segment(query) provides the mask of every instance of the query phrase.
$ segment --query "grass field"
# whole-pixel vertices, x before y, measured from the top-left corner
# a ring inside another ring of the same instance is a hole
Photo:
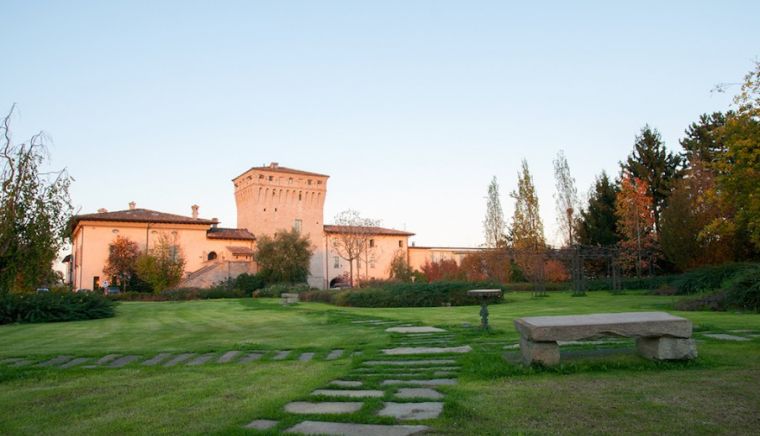
[[[591,433],[752,434],[760,427],[760,336],[746,342],[721,341],[700,336],[700,332],[760,331],[760,315],[745,313],[672,312],[672,298],[633,293],[619,296],[597,291],[582,298],[556,292],[545,298],[531,298],[530,294],[508,294],[505,304],[490,306],[492,332],[477,330],[479,307],[401,308],[386,309],[342,308],[310,302],[282,308],[276,300],[224,300],[120,304],[116,318],[68,323],[0,326],[0,358],[26,357],[38,360],[60,354],[97,357],[109,353],[131,353],[147,356],[160,352],[194,352],[292,349],[323,354],[334,348],[369,351],[388,345],[391,338],[381,328],[350,322],[360,318],[393,320],[444,327],[475,350],[463,358],[459,385],[442,388],[447,394],[444,415],[429,422],[437,434],[587,434]],[[121,369],[56,369],[0,366],[0,434],[34,434],[241,433],[243,424],[258,416],[282,417],[282,405],[346,373],[359,358],[345,358],[334,361],[276,362],[265,359],[251,366],[147,367],[131,366]],[[692,319],[701,357],[692,363],[652,363],[629,353],[568,359],[560,368],[550,370],[525,368],[510,362],[510,352],[502,347],[519,339],[511,321],[520,316],[663,310]]]

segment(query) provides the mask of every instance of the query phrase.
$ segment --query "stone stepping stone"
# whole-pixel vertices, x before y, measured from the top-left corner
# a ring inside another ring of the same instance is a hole
[[[253,361],[260,360],[263,355],[263,353],[259,352],[253,352],[255,353],[250,353],[242,358],[238,363],[243,364],[249,363]]]
[[[194,356],[195,356],[195,353],[184,353],[176,356],[167,362],[162,365],[165,367],[172,367],[177,365],[189,359]]]
[[[262,430],[266,430],[270,429],[274,427],[278,424],[278,421],[262,419],[258,419],[251,422],[243,428],[249,429]]]
[[[382,352],[387,355],[406,355],[429,354],[459,353],[467,353],[473,350],[468,344],[464,346],[454,347],[402,347],[390,349],[383,349]]]
[[[441,399],[445,396],[443,394],[433,389],[427,388],[401,388],[395,393],[395,397],[403,399],[417,399],[421,398],[426,399]]]
[[[423,326],[421,327],[392,327],[385,330],[386,332],[395,333],[429,333],[446,332],[446,330],[434,327]]]
[[[366,361],[362,363],[362,365],[371,366],[380,366],[384,365],[399,366],[430,365],[441,364],[454,364],[457,362],[452,359],[427,359],[413,360],[384,360]]]
[[[44,362],[38,364],[37,366],[40,367],[58,366],[72,359],[72,357],[71,356],[67,356],[61,355]]]
[[[744,337],[733,335],[727,334],[715,333],[713,334],[704,334],[704,336],[709,337],[715,339],[729,341],[749,341],[750,339]]]
[[[283,360],[287,358],[290,353],[290,350],[286,350],[284,351],[278,351],[272,360]]]
[[[28,365],[34,362],[32,361],[27,359],[21,358],[9,358],[11,359],[6,359],[1,362],[0,363],[2,363],[8,366],[13,367],[20,367]]]
[[[150,359],[146,360],[147,361],[142,362],[142,365],[148,366],[152,366],[156,365],[160,363],[171,356],[173,355],[170,353],[159,353],[159,354]]]
[[[236,358],[241,352],[239,351],[230,351],[225,353],[221,356],[219,358],[216,363],[226,363],[230,362]]]
[[[428,430],[429,426],[419,425],[386,425],[364,424],[357,424],[330,422],[304,421],[286,430],[287,433],[308,434],[308,435],[317,434],[352,436],[406,436],[420,433]]]
[[[334,397],[364,398],[376,398],[384,396],[384,392],[379,390],[347,390],[325,389],[318,389],[314,391],[313,390],[312,395],[318,395]]]
[[[363,383],[360,381],[335,380],[334,380],[329,383],[331,385],[342,387],[361,387]]]
[[[344,351],[345,350],[339,349],[335,349],[337,350],[333,350],[327,355],[326,360],[335,360],[339,358],[343,355]]]
[[[120,368],[125,366],[129,364],[138,359],[139,359],[140,356],[136,355],[128,355],[119,358],[115,360],[107,367],[112,368]]]
[[[379,416],[387,416],[396,418],[402,420],[411,420],[432,419],[438,417],[441,413],[443,409],[443,402],[401,403],[385,402],[384,407],[378,413]]]
[[[289,413],[300,414],[343,414],[355,412],[362,408],[363,404],[362,402],[292,402],[285,405],[285,411]]]
[[[59,368],[64,369],[71,368],[82,364],[92,359],[88,358],[76,358],[64,364],[59,367]]]
[[[107,355],[102,357],[95,362],[95,365],[103,365],[110,362],[120,356],[119,354],[109,354]]]
[[[393,379],[389,380],[384,380],[380,385],[387,385],[408,384],[420,386],[433,386],[450,385],[454,385],[457,383],[455,379],[440,379],[418,380],[396,380]]]
[[[354,324],[359,324],[370,323],[381,322],[384,320],[356,320],[354,321],[350,321]]]
[[[215,355],[215,353],[208,353],[197,357],[186,364],[188,366],[197,366],[202,365],[206,363],[212,359]]]
[[[312,360],[315,354],[314,352],[308,352],[301,354],[298,359],[299,361],[306,362]]]

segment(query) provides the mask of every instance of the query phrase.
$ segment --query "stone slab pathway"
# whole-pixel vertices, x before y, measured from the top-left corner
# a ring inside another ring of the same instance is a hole
[[[732,335],[728,334],[714,333],[712,334],[706,334],[702,335],[704,336],[715,339],[729,341],[749,341],[750,339],[740,336]]]
[[[361,387],[363,383],[360,381],[354,381],[338,380],[334,380],[329,383],[331,385],[342,387]]]
[[[58,366],[72,359],[72,357],[70,356],[61,355],[46,361],[38,364],[37,366],[40,367]]]
[[[287,350],[283,351],[278,351],[275,355],[272,360],[283,360],[287,358],[291,351],[290,350]]]
[[[347,390],[325,389],[318,389],[314,391],[313,390],[312,395],[319,395],[333,397],[364,398],[379,398],[384,396],[384,392],[380,390]]]
[[[250,429],[261,430],[267,430],[276,426],[278,422],[273,420],[259,419],[253,421],[245,426],[244,428]]]
[[[392,327],[385,330],[386,332],[395,333],[434,333],[443,332],[447,331],[442,329],[434,327],[425,326],[421,327]]]
[[[394,395],[396,398],[405,399],[441,399],[445,396],[438,391],[428,388],[399,388]]]
[[[312,360],[315,354],[314,352],[308,352],[301,354],[298,358],[298,360],[304,362]]]
[[[209,361],[214,357],[215,357],[215,353],[209,353],[199,356],[192,360],[187,363],[186,365],[191,366],[197,366],[202,365]]]
[[[142,361],[142,365],[149,366],[153,366],[158,364],[170,357],[173,354],[169,353],[159,353],[159,354],[143,362]]]
[[[414,380],[403,380],[391,379],[389,380],[384,380],[380,385],[392,385],[405,384],[421,386],[431,386],[452,385],[456,385],[456,379],[438,379],[420,380],[422,379]]]
[[[137,355],[128,355],[119,358],[110,363],[109,368],[120,368],[125,366],[139,359],[141,357]]]
[[[82,364],[91,360],[90,358],[75,358],[68,362],[63,364],[64,365],[59,366],[59,368],[64,369],[66,369],[74,367]]]
[[[315,434],[330,435],[357,436],[406,436],[420,433],[429,429],[429,427],[421,425],[390,425],[356,424],[328,422],[308,421],[304,421],[286,430],[289,433],[306,434],[311,435]]]
[[[175,366],[195,356],[195,353],[184,353],[176,356],[167,362],[162,365],[165,367],[170,367]]]
[[[228,351],[218,358],[217,363],[228,363],[235,359],[242,352],[238,351]]]
[[[406,355],[429,354],[467,353],[473,349],[468,345],[455,347],[402,347],[382,350],[383,353],[387,355]]]
[[[242,358],[243,359],[240,359],[238,363],[244,364],[261,359],[263,355],[263,353],[259,352],[253,352],[255,353],[250,353]]]
[[[403,403],[385,402],[383,409],[378,412],[378,416],[387,416],[396,418],[402,420],[417,420],[437,418],[441,413],[443,409],[443,402],[429,402]]]
[[[364,403],[360,402],[290,402],[285,407],[285,411],[289,413],[300,414],[344,414],[356,412],[361,409]]]
[[[378,360],[366,361],[362,363],[362,365],[369,366],[380,366],[384,365],[397,366],[416,366],[421,365],[452,364],[456,364],[456,360],[452,359],[428,359],[426,360]]]
[[[339,349],[335,349],[337,350],[333,350],[327,355],[326,360],[335,360],[339,358],[343,355],[344,351],[345,350]]]

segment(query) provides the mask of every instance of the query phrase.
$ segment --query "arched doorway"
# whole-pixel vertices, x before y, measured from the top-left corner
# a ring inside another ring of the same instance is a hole
[[[210,261],[216,260],[217,258],[218,257],[216,252],[214,251],[212,251],[208,253],[207,260]]]

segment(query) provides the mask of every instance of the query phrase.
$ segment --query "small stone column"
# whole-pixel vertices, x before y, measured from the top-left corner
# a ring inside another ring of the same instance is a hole
[[[695,340],[691,338],[664,337],[641,337],[637,338],[636,343],[639,354],[646,358],[654,360],[678,360],[693,359],[697,357],[697,350]]]
[[[529,365],[537,363],[547,366],[553,366],[559,364],[560,360],[560,352],[558,342],[535,342],[521,336],[520,344],[520,348],[524,365]]]

